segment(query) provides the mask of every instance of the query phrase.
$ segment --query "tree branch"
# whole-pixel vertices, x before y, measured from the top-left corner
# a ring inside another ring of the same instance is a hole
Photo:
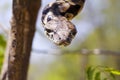
[[[8,52],[8,57],[5,59],[8,59],[8,62],[3,63],[5,64],[8,63],[7,69],[7,75],[4,80],[26,80],[27,76],[28,69],[29,63],[30,54],[31,50],[32,42],[35,30],[36,19],[37,17],[38,11],[40,7],[41,0],[13,0],[13,16],[11,24],[11,30],[9,42],[8,45],[9,43]],[[4,72],[5,75],[6,71],[2,71]],[[3,80],[4,74],[2,77]]]
[[[120,52],[118,51],[105,50],[99,49],[88,50],[88,49],[75,50],[71,51],[73,50],[61,50],[63,51],[59,50],[55,49],[57,50],[41,50],[33,49],[32,51],[35,53],[49,55],[59,55],[70,54],[74,54],[87,55],[93,55],[91,54],[98,55],[109,55],[120,56]]]

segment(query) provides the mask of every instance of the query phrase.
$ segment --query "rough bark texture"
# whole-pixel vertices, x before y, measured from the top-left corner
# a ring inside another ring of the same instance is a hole
[[[10,40],[8,44],[9,44],[8,51],[8,56],[5,57],[8,57],[7,64],[8,62],[8,65],[5,70],[8,70],[6,71],[8,72],[4,71],[4,75],[2,76],[3,80],[25,80],[27,79],[27,75],[29,63],[30,54],[31,50],[32,42],[34,36],[35,28],[36,21],[38,12],[39,9],[41,4],[41,0],[13,0],[13,17],[11,23],[11,28],[10,37],[9,41]]]

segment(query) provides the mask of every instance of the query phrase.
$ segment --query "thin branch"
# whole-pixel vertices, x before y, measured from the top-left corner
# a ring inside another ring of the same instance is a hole
[[[99,49],[88,50],[88,49],[74,50],[73,51],[69,50],[64,50],[62,51],[57,49],[55,50],[41,50],[33,49],[32,52],[41,54],[54,55],[59,55],[70,54],[74,54],[87,55],[93,55],[91,54],[98,55],[109,55],[120,56],[120,52],[118,51],[105,50]]]
[[[32,49],[33,54],[34,53],[40,54],[53,55],[62,55],[60,54],[61,52],[62,51],[55,49],[57,50],[44,50]]]

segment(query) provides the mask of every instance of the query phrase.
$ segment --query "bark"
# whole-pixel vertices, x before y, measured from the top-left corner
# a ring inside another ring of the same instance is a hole
[[[13,0],[13,15],[11,23],[11,25],[10,38],[8,42],[10,43],[8,43],[8,47],[7,51],[8,50],[6,54],[8,54],[8,56],[6,56],[7,63],[6,61],[4,64],[4,65],[7,64],[7,67],[3,67],[3,74],[1,78],[3,79],[1,80],[25,80],[27,79],[27,75],[29,63],[31,48],[34,35],[35,30],[35,26],[38,12],[39,9],[41,4],[41,0]]]

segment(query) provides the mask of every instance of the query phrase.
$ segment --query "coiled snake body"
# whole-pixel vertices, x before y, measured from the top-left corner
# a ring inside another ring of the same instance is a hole
[[[85,0],[56,0],[56,1],[49,4],[44,8],[42,14],[42,18],[41,18],[45,32],[46,36],[56,44],[62,46],[60,45],[66,46],[70,44],[72,40],[75,36],[77,32],[77,31],[74,24],[71,22],[69,21],[72,19],[81,11],[85,2]]]

